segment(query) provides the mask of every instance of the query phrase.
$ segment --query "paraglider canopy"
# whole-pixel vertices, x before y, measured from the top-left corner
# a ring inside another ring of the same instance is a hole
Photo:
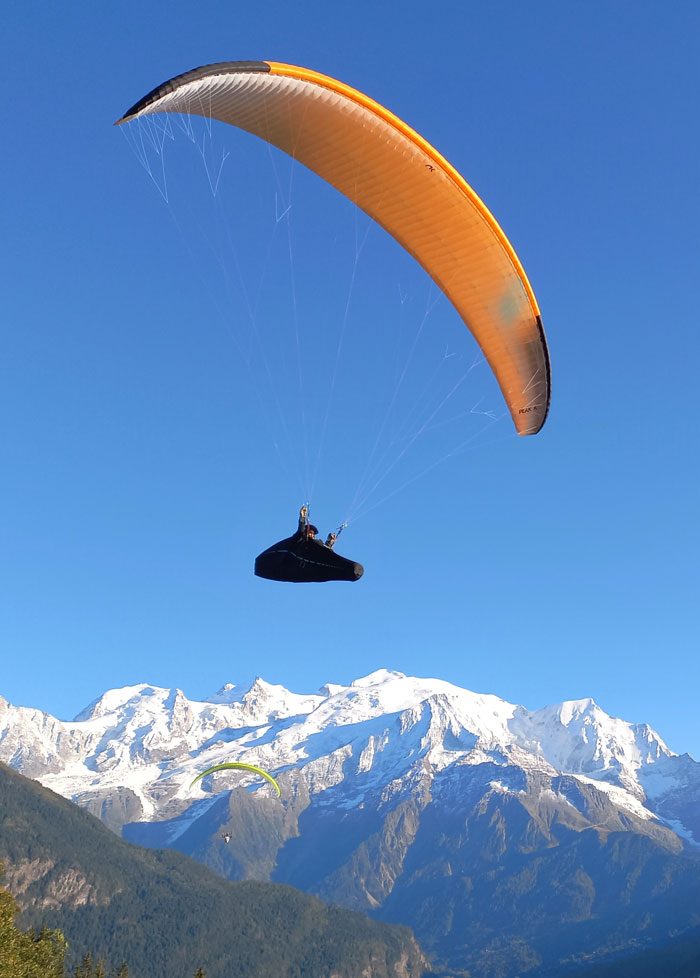
[[[278,797],[282,797],[279,785],[273,776],[268,772],[257,766],[239,762],[226,762],[208,768],[195,777],[191,783],[190,788],[194,786],[198,781],[207,775],[215,772],[227,769],[234,769],[243,770],[256,773],[269,782],[275,789]]]
[[[201,67],[167,81],[143,97],[117,122],[122,123],[158,112],[195,114],[237,126],[280,148],[323,178],[371,216],[420,263],[452,303],[477,340],[498,381],[519,435],[539,432],[546,419],[550,397],[550,366],[547,345],[536,298],[517,254],[492,214],[462,176],[434,147],[398,117],[367,96],[337,80],[308,69],[274,62],[224,62]]]

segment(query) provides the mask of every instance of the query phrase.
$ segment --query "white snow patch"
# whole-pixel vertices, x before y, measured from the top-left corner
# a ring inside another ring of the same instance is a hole
[[[700,842],[696,841],[691,831],[684,826],[680,820],[669,818],[663,820],[671,829],[675,834],[689,842],[695,846],[700,846]]]
[[[607,794],[617,807],[627,811],[641,819],[659,821],[658,817],[641,803],[642,802],[623,788],[605,781],[576,774],[572,775],[580,782],[593,786]]]

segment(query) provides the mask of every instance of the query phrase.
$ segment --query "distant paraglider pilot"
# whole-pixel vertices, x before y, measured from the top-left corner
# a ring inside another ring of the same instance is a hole
[[[257,556],[255,563],[255,575],[272,580],[295,582],[357,581],[363,574],[363,566],[339,555],[333,550],[337,537],[337,533],[329,533],[325,543],[317,539],[318,529],[308,521],[308,510],[306,506],[301,507],[297,531],[294,535],[277,543]]]

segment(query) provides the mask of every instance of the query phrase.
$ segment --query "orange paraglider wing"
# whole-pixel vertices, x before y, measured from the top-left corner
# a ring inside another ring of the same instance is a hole
[[[519,435],[539,432],[548,413],[550,394],[550,361],[537,301],[520,261],[502,229],[482,201],[453,166],[437,150],[399,118],[367,96],[341,82],[308,69],[272,62],[228,62],[201,67],[166,82],[137,102],[117,124],[158,112],[194,114],[216,119],[248,131],[289,154],[348,197],[398,241],[418,261],[452,303],[479,344],[498,381]]]

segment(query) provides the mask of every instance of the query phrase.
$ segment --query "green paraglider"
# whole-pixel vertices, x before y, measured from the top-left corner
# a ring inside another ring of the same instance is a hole
[[[207,775],[225,769],[238,769],[253,772],[258,774],[270,783],[275,789],[279,797],[281,797],[281,790],[275,778],[268,772],[257,766],[240,762],[227,762],[210,767],[205,770],[195,777],[191,783],[190,788],[198,781]]]

